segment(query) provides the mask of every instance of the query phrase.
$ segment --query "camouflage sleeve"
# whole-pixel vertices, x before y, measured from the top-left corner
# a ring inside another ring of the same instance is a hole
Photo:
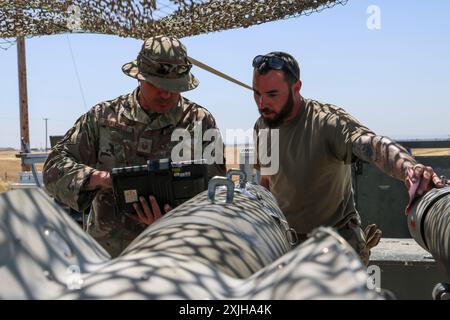
[[[219,143],[219,146],[222,150],[222,154],[214,155],[217,161],[213,164],[208,167],[208,174],[209,178],[216,176],[225,176],[226,172],[226,168],[225,163],[226,163],[225,154],[225,146],[223,142],[222,135],[217,127],[216,122],[213,116],[207,111],[202,120],[202,125],[203,133],[210,129],[218,130],[217,131],[218,134],[216,135],[220,137],[220,141],[215,140],[214,143]],[[206,150],[207,146],[212,143],[209,141],[203,141],[202,150]]]
[[[44,165],[43,176],[45,187],[48,193],[55,197],[55,199],[79,211],[86,209],[91,203],[97,190],[86,190],[85,187],[97,162],[98,138],[98,125],[96,121],[95,111],[95,107],[79,118],[71,129],[67,132],[62,140],[53,148]]]

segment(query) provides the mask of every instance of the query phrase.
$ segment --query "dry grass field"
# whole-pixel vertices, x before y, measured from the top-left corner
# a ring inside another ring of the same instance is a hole
[[[20,159],[15,157],[18,151],[0,151],[0,192],[8,190],[11,183],[14,183],[18,181],[18,174],[21,169],[21,163]],[[36,166],[38,170],[42,170],[43,164],[37,164]]]
[[[0,179],[3,181],[16,182],[18,178],[18,172],[21,171],[21,166],[20,159],[15,157],[18,151],[0,151]],[[43,164],[37,164],[37,169],[42,171]]]
[[[413,155],[416,156],[450,156],[450,149],[430,149],[422,148],[420,149],[413,149]]]
[[[20,159],[15,156],[19,151],[0,151],[0,192],[7,191],[9,188],[10,184],[14,183],[18,181],[18,172],[21,171],[21,166]],[[226,148],[226,159],[233,159],[233,153],[234,151],[236,155],[234,157],[237,160],[231,163],[226,163],[227,169],[234,168],[239,166],[237,163],[238,155],[234,147]],[[42,170],[43,164],[37,164],[36,166],[38,170]]]
[[[15,157],[18,151],[0,151],[0,192],[8,190],[11,183],[17,182],[18,178],[18,172],[21,171],[20,159]],[[239,153],[239,147],[227,147],[226,149],[227,169],[239,167],[238,161]],[[414,149],[412,153],[416,156],[450,156],[450,149]],[[38,170],[42,170],[43,164],[38,164],[37,167]]]

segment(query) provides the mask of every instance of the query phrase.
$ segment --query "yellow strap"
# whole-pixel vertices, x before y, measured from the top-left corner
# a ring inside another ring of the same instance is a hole
[[[191,57],[188,57],[192,64],[207,71],[216,75],[224,79],[234,83],[238,85],[253,91],[253,88],[219,71],[195,59]]]

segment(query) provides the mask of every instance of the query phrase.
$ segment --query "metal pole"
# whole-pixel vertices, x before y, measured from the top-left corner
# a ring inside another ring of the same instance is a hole
[[[17,38],[18,69],[19,91],[20,122],[20,127],[21,141],[23,140],[28,146],[30,142],[29,135],[28,105],[27,92],[26,62],[25,49],[25,42],[24,37],[21,36]],[[30,171],[30,166],[22,163],[22,171]],[[22,146],[22,152],[26,152],[25,151]]]
[[[46,153],[48,149],[47,146],[48,137],[47,130],[47,123],[49,119],[47,118],[42,119],[45,121],[45,151]]]

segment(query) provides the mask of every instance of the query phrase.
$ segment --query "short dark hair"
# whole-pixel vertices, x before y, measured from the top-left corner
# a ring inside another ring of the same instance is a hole
[[[286,82],[290,85],[295,84],[300,78],[300,68],[298,63],[295,58],[291,55],[285,52],[275,51],[276,52],[271,52],[265,55],[266,57],[275,56],[280,58],[286,62],[294,72],[293,75],[285,66],[281,69],[284,74]],[[262,75],[267,74],[271,70],[273,70],[268,64],[264,62],[256,69],[258,73]]]

